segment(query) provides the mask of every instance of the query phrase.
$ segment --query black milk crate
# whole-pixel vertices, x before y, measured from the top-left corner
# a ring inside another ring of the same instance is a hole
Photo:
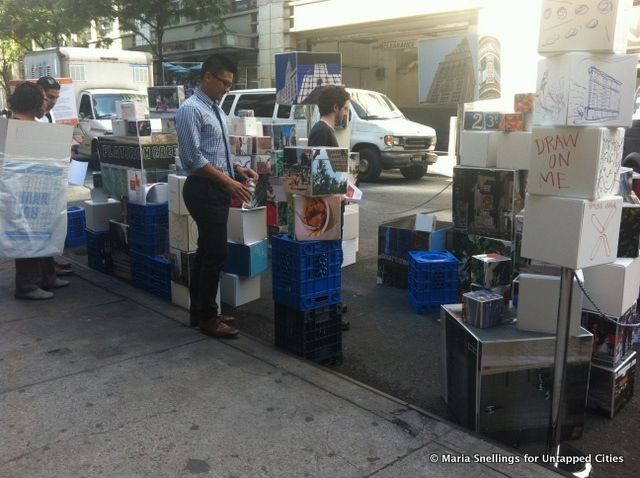
[[[104,273],[110,273],[113,271],[112,250],[109,231],[101,232],[96,232],[86,229],[87,254],[88,264],[89,267]]]
[[[131,284],[167,300],[171,300],[171,262],[167,259],[161,256],[148,255],[135,251],[131,251]]]
[[[323,365],[336,365],[342,363],[342,303],[321,307],[306,311],[300,311],[276,302],[274,305],[275,345],[302,357]]]

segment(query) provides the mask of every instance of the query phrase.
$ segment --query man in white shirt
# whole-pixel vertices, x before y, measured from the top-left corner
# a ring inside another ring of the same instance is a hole
[[[36,121],[47,123],[55,123],[55,119],[52,110],[59,99],[61,86],[55,78],[48,76],[42,76],[36,83],[43,88],[45,95],[46,102],[45,105],[45,112],[43,116]],[[54,261],[56,260],[52,258],[56,276],[67,276],[73,274],[70,263],[66,262]]]

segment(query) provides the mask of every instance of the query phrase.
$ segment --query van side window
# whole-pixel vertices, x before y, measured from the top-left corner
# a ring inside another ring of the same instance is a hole
[[[225,114],[229,115],[231,110],[232,105],[235,98],[235,95],[231,94],[227,94],[223,101],[221,105],[221,109],[225,112]]]
[[[89,94],[84,94],[81,99],[79,109],[79,113],[81,118],[93,119],[92,107]]]
[[[254,110],[254,116],[261,117],[272,118],[275,105],[275,94],[244,94],[239,98],[235,110],[237,115],[237,110]]]
[[[288,119],[290,116],[291,109],[291,105],[278,105],[277,118],[281,118]]]

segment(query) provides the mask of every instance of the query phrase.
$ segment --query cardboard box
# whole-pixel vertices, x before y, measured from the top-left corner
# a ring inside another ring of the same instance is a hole
[[[634,350],[624,357],[621,363],[615,367],[608,367],[600,364],[592,363],[591,370],[589,377],[589,383],[587,403],[588,408],[599,410],[605,413],[609,418],[613,418],[626,404],[633,397],[634,389],[637,355]]]
[[[342,235],[343,240],[351,240],[359,238],[359,208],[357,204],[351,204],[344,207]]]
[[[638,299],[640,288],[640,258],[617,258],[614,262],[589,268],[584,270],[585,281],[584,285],[587,293],[604,314],[618,317],[624,314]],[[587,299],[583,307],[588,310],[597,310]]]
[[[616,366],[620,363],[625,353],[632,347],[632,336],[634,328],[627,325],[638,323],[638,316],[636,302],[629,309],[619,316],[607,315],[607,318],[602,317],[599,313],[586,310],[582,310],[582,326],[588,330],[593,334],[593,343],[592,362],[602,365],[609,366]]]
[[[242,244],[250,244],[267,239],[266,206],[250,209],[230,208],[227,225],[227,240],[231,242]]]
[[[230,305],[234,307],[237,307],[261,298],[261,276],[249,277],[241,277],[234,274],[222,273],[220,283],[221,299],[223,303]]]
[[[179,215],[189,215],[189,212],[184,201],[183,194],[183,189],[187,176],[179,176],[175,174],[170,174],[168,177],[168,205],[169,211]]]
[[[270,155],[273,151],[273,139],[269,136],[259,136],[254,138],[254,150],[255,154],[262,155]]]
[[[188,215],[179,215],[170,211],[169,214],[169,241],[170,247],[176,248],[183,251],[190,252],[196,251],[198,247],[198,230],[197,225],[192,217]]]
[[[231,161],[232,165],[235,165],[240,166],[246,168],[251,168],[252,162],[252,156],[250,155],[237,155],[231,154]]]
[[[446,247],[446,234],[451,228],[451,223],[442,221],[436,222],[436,229],[430,232],[415,230],[416,216],[411,215],[385,222],[379,225],[378,230],[378,252],[379,258],[387,258],[396,257],[405,260],[407,266],[409,258],[408,252],[414,250],[444,250]]]
[[[27,161],[32,158],[40,161],[47,160],[64,161],[68,163],[70,156],[73,131],[73,126],[0,118],[0,152],[3,156],[3,162],[7,162],[9,158],[13,160],[23,160]]]
[[[114,119],[112,122],[112,131],[114,136],[131,136],[133,137],[150,136],[152,132],[150,120],[137,120],[135,121],[118,119]]]
[[[129,121],[133,121],[144,120],[148,113],[145,105],[139,102],[135,101],[116,101],[116,113],[117,117],[123,120]]]
[[[634,3],[630,0],[609,0],[604,2],[599,0],[585,0],[565,2],[561,4],[552,0],[542,0],[542,15],[540,19],[540,32],[538,42],[538,51],[542,54],[570,51],[598,51],[614,53],[624,53],[627,48],[628,18],[632,15],[631,8]]]
[[[84,205],[86,225],[86,228],[94,232],[100,232],[109,231],[109,221],[112,220],[120,221],[122,217],[122,209],[120,201],[110,198],[105,202],[95,202],[91,200],[85,200]]]
[[[532,133],[528,131],[522,132],[507,132],[496,133],[495,145],[496,155],[496,164],[497,168],[528,170],[529,169]]]
[[[459,277],[461,290],[465,292],[471,290],[471,257],[478,254],[496,253],[506,257],[513,257],[515,244],[511,241],[509,241],[469,234],[462,231],[448,230],[447,249],[451,251],[460,262],[459,271]]]
[[[520,93],[514,95],[514,111],[520,113],[529,113],[533,111],[533,106],[535,98],[535,93]]]
[[[493,131],[499,130],[502,113],[496,112],[472,111],[465,111],[464,115],[463,130],[484,131],[482,130]]]
[[[230,135],[241,136],[257,136],[262,134],[258,132],[257,118],[253,117],[228,117],[228,127]]]
[[[284,152],[284,176],[283,185],[286,191],[290,193],[311,196],[342,195],[347,192],[348,172],[348,160],[349,150],[342,148],[301,148],[285,147]]]
[[[272,158],[270,154],[265,154],[257,155],[257,154],[252,156],[251,164],[251,168],[255,171],[260,175],[267,174],[271,174],[272,168]]]
[[[306,52],[289,52],[275,54],[276,99],[278,103],[283,105],[306,104],[317,104],[318,90],[321,86],[332,85],[342,85],[342,62],[340,53]]]
[[[519,277],[519,285],[517,319],[516,327],[520,330],[553,334],[557,332],[558,311],[560,296],[560,276],[553,276],[521,273]],[[574,277],[572,289],[572,301],[570,313],[570,336],[580,336],[581,310],[583,302],[583,293]],[[576,271],[577,276],[582,280],[581,271]]]
[[[565,126],[582,125],[620,127],[631,127],[634,104],[636,69],[637,59],[636,55],[613,55],[572,52],[549,57],[539,61],[534,116],[534,125]]]
[[[272,138],[274,151],[281,150],[286,147],[294,147],[298,145],[297,129],[296,124],[292,123],[290,124],[282,124],[264,125],[263,127],[264,135]]]
[[[227,243],[228,249],[228,256],[223,271],[229,274],[234,274],[247,277],[253,277],[267,270],[268,243],[267,239],[250,244],[240,244],[229,242]]]
[[[617,257],[634,258],[638,257],[640,244],[640,205],[624,203],[622,211],[618,246]]]
[[[534,194],[581,198],[592,200],[616,194],[618,189],[618,171],[621,163],[624,139],[624,128],[606,128],[572,127],[544,128],[540,127],[533,130],[532,137],[528,192]]]
[[[171,262],[171,280],[176,283],[188,287],[190,284],[191,272],[193,269],[196,256],[196,252],[187,252],[171,247],[170,249],[169,258]]]
[[[501,117],[499,128],[500,131],[509,132],[520,132],[524,130],[524,117],[522,113],[504,113]]]
[[[173,86],[156,86],[147,88],[149,110],[151,114],[158,113],[175,112],[184,101],[185,97],[184,86],[180,85],[175,85]]]
[[[500,325],[503,316],[504,306],[502,295],[486,290],[476,290],[478,291],[468,292],[463,294],[463,312],[464,322],[476,328],[486,328]]]
[[[168,184],[165,182],[150,182],[146,179],[146,175],[145,171],[134,169],[127,169],[127,174],[128,186],[127,195],[129,203],[144,205],[150,203],[164,203],[168,202]]]
[[[488,167],[496,167],[496,138],[499,133],[492,131],[473,131],[463,130],[460,139],[460,164],[465,166]]]
[[[341,267],[345,267],[356,263],[357,257],[357,252],[359,248],[359,238],[355,237],[357,238],[351,239],[343,239],[342,241],[343,261]]]
[[[495,253],[490,253],[471,256],[471,279],[474,283],[478,284],[487,289],[490,289],[497,286],[501,286],[510,285],[513,277],[513,266],[512,259]]]
[[[454,181],[452,195],[452,213],[454,228],[472,234],[512,241],[514,237],[514,217],[524,206],[527,172],[508,169],[491,169],[456,166],[453,175]]]
[[[294,198],[295,203],[294,230],[295,239],[300,241],[311,240],[335,240],[341,238],[342,220],[341,202],[342,198],[339,196],[311,197],[295,195]]]
[[[175,282],[171,281],[171,291],[172,303],[185,309],[190,311],[190,292],[188,287]],[[217,291],[216,302],[219,306],[221,304],[221,300],[220,286]],[[189,317],[185,315],[186,319],[186,324],[189,324]]]
[[[592,201],[581,199],[526,194],[524,227],[521,254],[524,257],[551,263],[572,269],[580,269],[613,262],[617,251],[621,212],[622,212],[622,199],[616,195]]]
[[[237,155],[243,155],[241,156],[252,155],[254,152],[254,138],[251,136],[243,136],[229,135],[229,140],[230,154]]]

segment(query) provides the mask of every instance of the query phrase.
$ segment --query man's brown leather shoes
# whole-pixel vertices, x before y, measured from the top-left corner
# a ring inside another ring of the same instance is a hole
[[[212,337],[219,338],[234,338],[239,334],[239,330],[227,325],[223,322],[219,320],[215,319],[208,319],[206,320],[200,319],[199,324],[199,328],[203,333]]]

